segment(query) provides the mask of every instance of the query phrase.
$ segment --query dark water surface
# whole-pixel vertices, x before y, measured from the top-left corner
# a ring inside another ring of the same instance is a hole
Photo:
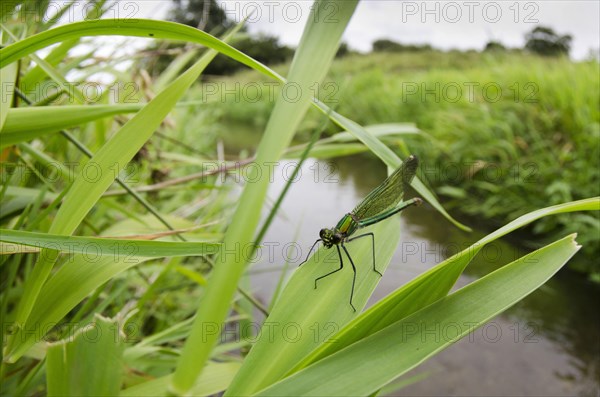
[[[484,326],[413,370],[409,375],[428,373],[427,378],[393,393],[400,396],[466,395],[470,396],[527,395],[563,396],[568,395],[600,395],[600,288],[567,271],[562,271],[525,299]],[[288,248],[293,261],[291,269],[302,260],[294,257],[301,246],[303,256],[317,238],[320,228],[334,226],[339,219],[385,178],[386,170],[380,162],[359,156],[330,162],[320,162],[310,159],[303,166],[301,175],[291,188],[278,215],[264,241],[272,245],[271,254],[265,253],[253,268],[252,287],[263,301],[270,301]],[[371,304],[453,254],[465,248],[486,234],[478,232],[466,233],[459,231],[428,205],[411,209],[402,212],[402,237],[396,254],[372,297]],[[468,267],[456,284],[457,289],[527,253],[503,241],[499,241],[484,249]],[[291,175],[295,162],[282,162],[277,169],[269,194],[270,203],[274,201],[285,184],[285,175]]]

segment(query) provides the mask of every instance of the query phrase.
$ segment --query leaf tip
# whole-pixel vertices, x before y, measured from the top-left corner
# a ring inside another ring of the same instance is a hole
[[[578,251],[582,246],[581,244],[577,243],[576,239],[578,235],[577,233],[573,233],[567,236],[570,240],[576,250]]]

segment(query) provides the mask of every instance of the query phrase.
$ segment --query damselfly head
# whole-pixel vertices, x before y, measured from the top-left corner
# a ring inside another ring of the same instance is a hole
[[[327,248],[330,248],[334,245],[338,244],[342,241],[342,237],[340,233],[335,229],[329,229],[325,228],[320,230],[319,234],[324,246]]]

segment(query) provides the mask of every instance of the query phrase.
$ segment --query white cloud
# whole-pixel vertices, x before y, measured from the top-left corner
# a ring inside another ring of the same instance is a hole
[[[382,0],[364,0],[359,4],[343,38],[354,48],[363,51],[369,51],[374,40],[385,37],[404,43],[431,44],[437,48],[482,49],[489,40],[498,40],[509,46],[522,47],[524,43],[524,35],[538,24],[548,26],[561,34],[570,34],[574,37],[571,54],[576,59],[586,58],[591,48],[597,50],[600,46],[600,28],[599,24],[600,2],[594,1],[415,1]],[[250,9],[257,9],[248,26],[250,31],[267,33],[278,36],[284,43],[295,46],[299,41],[312,1],[244,1],[225,0],[218,3],[227,7],[230,16],[235,16],[239,19],[247,16]],[[298,20],[293,19],[291,10],[302,9],[302,17]]]
[[[489,40],[497,40],[508,46],[519,47],[524,46],[524,35],[538,24],[551,27],[559,34],[571,34],[573,38],[571,56],[576,59],[586,58],[591,50],[597,51],[600,47],[600,2],[587,0],[565,1],[411,1],[387,0],[363,0],[359,4],[343,38],[352,48],[368,52],[374,39],[387,38],[404,43],[429,44],[441,49],[482,49]],[[280,37],[283,43],[293,46],[298,44],[313,2],[307,0],[261,1],[243,0],[216,0],[227,11],[228,17],[240,20],[254,11],[247,24],[251,32],[261,32]],[[119,2],[115,12],[140,18],[165,19],[172,1],[162,0],[145,0],[134,2]]]

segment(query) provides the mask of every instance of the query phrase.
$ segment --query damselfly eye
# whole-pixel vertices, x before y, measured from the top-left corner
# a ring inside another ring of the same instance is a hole
[[[338,244],[342,241],[343,237],[341,234],[337,233],[335,233],[332,237],[332,241],[334,244]]]

